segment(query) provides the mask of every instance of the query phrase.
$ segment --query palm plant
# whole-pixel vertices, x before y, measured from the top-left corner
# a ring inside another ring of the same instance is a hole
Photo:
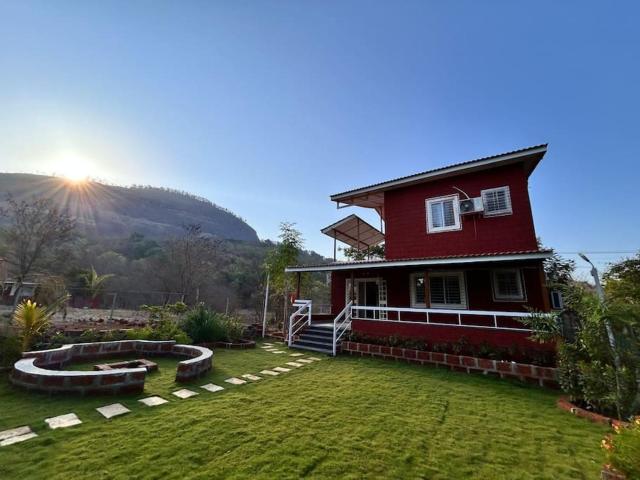
[[[48,306],[39,305],[35,302],[28,300],[18,305],[13,314],[13,324],[17,327],[21,341],[22,351],[27,351],[30,347],[34,339],[43,333],[48,328],[51,318],[70,297],[66,294]]]
[[[114,276],[113,274],[107,274],[99,275],[96,271],[94,267],[92,266],[90,271],[82,275],[85,285],[91,296],[91,300],[95,300],[98,295],[102,292],[104,287],[104,283],[110,278]]]

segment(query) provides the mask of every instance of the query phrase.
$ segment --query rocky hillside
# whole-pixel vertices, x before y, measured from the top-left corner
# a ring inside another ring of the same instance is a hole
[[[89,237],[125,237],[136,231],[150,238],[161,239],[180,233],[182,225],[201,224],[203,232],[226,239],[258,242],[258,237],[254,229],[239,217],[205,199],[181,192],[160,188],[138,186],[128,187],[113,186],[92,182],[85,184],[74,184],[60,178],[40,175],[0,173],[0,207],[9,193],[18,199],[26,199],[35,196],[43,196],[51,198],[59,205],[68,209],[71,215],[77,218],[78,228]]]

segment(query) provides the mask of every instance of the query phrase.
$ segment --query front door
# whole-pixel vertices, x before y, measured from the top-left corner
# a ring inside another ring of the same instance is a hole
[[[379,307],[379,287],[377,279],[367,280],[369,279],[360,279],[356,281],[356,304],[362,306],[366,306]],[[367,310],[362,310],[358,312],[358,316],[362,318],[378,318],[379,316],[377,311]]]

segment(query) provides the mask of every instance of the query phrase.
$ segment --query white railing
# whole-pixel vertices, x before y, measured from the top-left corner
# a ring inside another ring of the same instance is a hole
[[[294,308],[297,308],[295,312],[289,317],[288,341],[288,345],[291,347],[294,335],[306,325],[311,325],[312,301],[310,300],[296,300],[293,304]]]
[[[540,314],[524,312],[490,311],[451,309],[385,307],[361,306],[356,305],[351,307],[351,319],[392,322],[423,324],[458,327],[528,332],[532,330],[525,327],[501,326],[498,318],[506,318],[516,320]],[[486,325],[468,322],[466,317],[484,317],[490,319],[491,324]],[[445,315],[453,317],[454,322],[433,321],[432,316],[441,317]],[[425,316],[424,320],[415,318],[416,314]],[[380,312],[387,312],[386,318],[381,318]],[[408,314],[403,321],[402,313]]]
[[[346,331],[350,328],[352,315],[352,309],[353,303],[351,300],[345,307],[338,315],[334,320],[333,327],[333,333],[332,348],[333,356],[336,356],[337,344]]]

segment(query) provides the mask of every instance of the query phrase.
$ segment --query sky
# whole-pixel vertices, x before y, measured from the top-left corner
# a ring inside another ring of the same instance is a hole
[[[337,210],[328,195],[449,164],[548,142],[549,152],[529,180],[536,230],[544,244],[562,252],[589,251],[599,267],[640,248],[640,88],[640,6],[639,2],[535,1],[285,1],[59,1],[0,0],[0,171],[88,176],[117,184],[148,184],[190,191],[234,211],[256,229],[260,238],[277,238],[279,222],[294,221],[306,240],[306,247],[331,257],[333,244],[319,229],[352,212],[378,225],[375,214],[359,208]]]

